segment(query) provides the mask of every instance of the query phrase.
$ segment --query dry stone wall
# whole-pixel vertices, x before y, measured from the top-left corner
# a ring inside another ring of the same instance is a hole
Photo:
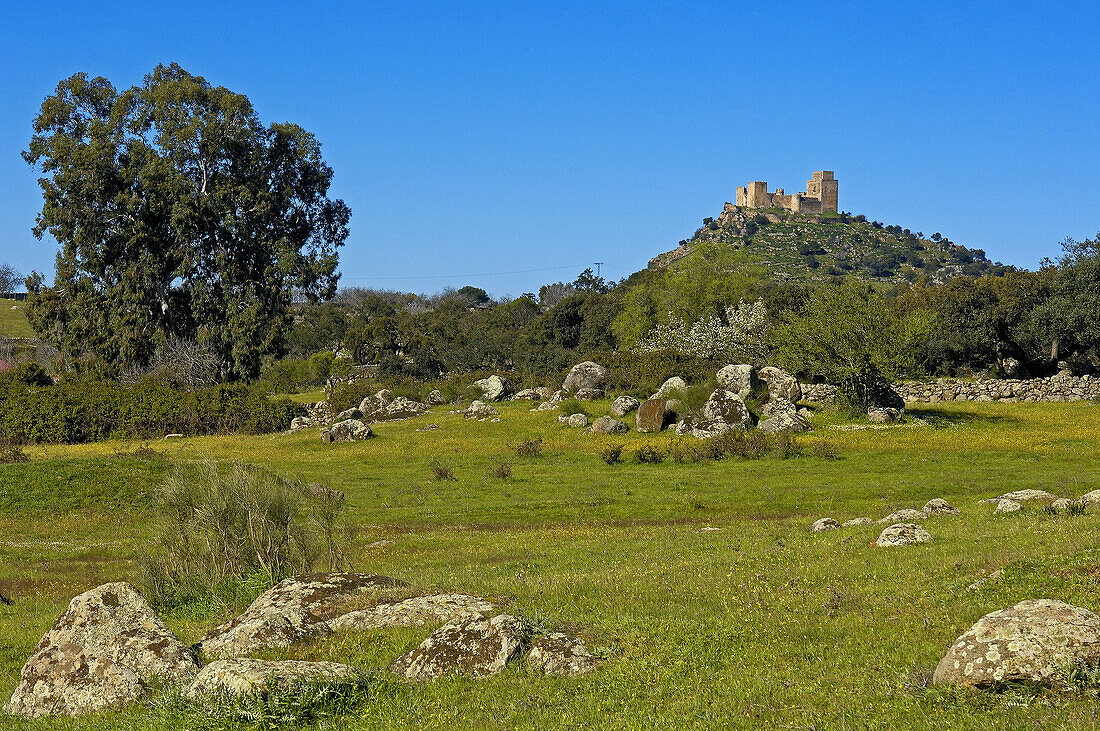
[[[992,379],[971,381],[967,380],[944,378],[932,382],[908,381],[894,384],[894,389],[907,403],[935,403],[948,401],[1007,402],[1067,402],[1100,399],[1100,376],[1093,375],[1075,376],[1067,374],[1058,374],[1047,378],[1027,379]],[[831,401],[836,395],[836,386],[825,384],[802,384],[803,400],[822,403]]]

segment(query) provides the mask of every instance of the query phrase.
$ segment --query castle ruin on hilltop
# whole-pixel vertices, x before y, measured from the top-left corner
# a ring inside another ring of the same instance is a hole
[[[786,195],[780,187],[770,194],[767,190],[767,183],[763,181],[750,182],[747,186],[736,188],[736,205],[740,207],[761,208],[781,208],[798,213],[821,213],[838,211],[838,183],[832,171],[814,171],[805,192]]]

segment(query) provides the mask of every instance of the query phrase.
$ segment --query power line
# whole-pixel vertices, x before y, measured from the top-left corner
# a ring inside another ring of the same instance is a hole
[[[485,273],[463,274],[429,275],[394,277],[348,277],[341,275],[341,281],[347,280],[358,281],[381,281],[404,280],[444,279],[455,278],[469,278],[531,273],[572,269],[583,268],[585,264],[576,264],[553,267]]]

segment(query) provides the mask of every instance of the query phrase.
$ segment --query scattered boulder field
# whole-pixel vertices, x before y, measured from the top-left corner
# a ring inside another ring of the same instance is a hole
[[[484,679],[500,673],[508,663],[527,655],[530,666],[548,674],[571,677],[593,671],[599,663],[579,638],[562,632],[539,633],[532,622],[523,617],[497,613],[493,601],[464,594],[425,595],[402,599],[383,599],[366,608],[343,611],[357,597],[379,591],[408,588],[406,583],[386,576],[349,572],[305,574],[284,580],[258,597],[240,616],[208,631],[201,641],[188,648],[167,627],[136,588],[125,582],[108,583],[77,596],[39,643],[22,669],[19,682],[4,711],[24,717],[79,716],[142,701],[163,685],[182,687],[185,696],[196,700],[211,694],[235,696],[288,687],[312,679],[335,684],[359,682],[366,674],[336,659],[314,662],[260,659],[257,655],[337,633],[367,629],[440,625],[420,645],[394,660],[390,670],[406,680],[421,682],[452,674]]]

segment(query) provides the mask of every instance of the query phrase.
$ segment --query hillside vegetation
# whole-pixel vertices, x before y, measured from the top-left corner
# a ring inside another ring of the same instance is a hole
[[[6,337],[27,338],[34,337],[34,333],[28,322],[23,308],[26,303],[5,299],[0,299],[0,337]]]
[[[924,234],[841,212],[818,215],[797,214],[781,209],[750,209],[727,204],[717,219],[706,219],[690,239],[682,241],[677,249],[658,256],[649,263],[651,268],[673,267],[701,244],[718,244],[742,251],[779,281],[815,281],[843,275],[882,281],[915,281],[923,276],[937,283],[959,275],[976,276],[1003,272],[1007,267],[990,262],[983,251],[958,245],[936,233],[927,239]]]

